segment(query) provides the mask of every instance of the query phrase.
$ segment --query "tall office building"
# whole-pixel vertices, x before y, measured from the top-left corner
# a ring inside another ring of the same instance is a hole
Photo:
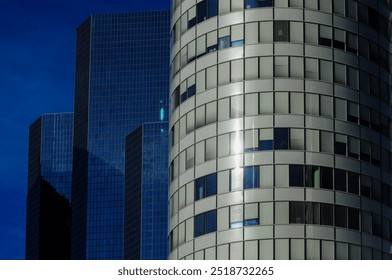
[[[28,178],[27,207],[26,238],[26,259],[70,259],[71,221],[71,211],[70,204],[71,200],[72,156],[73,134],[73,113],[59,113],[57,114],[47,114],[40,117],[30,126],[29,135]]]
[[[158,122],[156,123],[145,123],[128,135],[126,140],[125,169],[125,191],[124,236],[124,258],[136,260],[162,260],[167,259],[168,251],[167,229],[168,227],[168,209],[167,205],[168,197],[168,122]]]
[[[171,149],[170,226],[170,259],[390,259],[392,251],[391,168],[391,73],[390,32],[392,3],[388,1],[359,0],[173,0],[172,7]]]
[[[169,11],[93,15],[77,29],[75,96],[75,127],[72,196],[72,259],[123,259],[124,233],[124,177],[125,139],[128,134],[145,122],[167,121],[169,77],[168,69],[169,61]]]

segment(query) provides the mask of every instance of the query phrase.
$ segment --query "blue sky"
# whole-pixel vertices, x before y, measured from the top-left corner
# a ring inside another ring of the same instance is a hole
[[[158,10],[169,9],[171,0],[71,0],[65,1],[43,0],[2,0],[0,12],[0,162],[0,259],[24,259],[25,243],[25,223],[27,178],[28,126],[43,113],[66,112],[73,112],[75,49],[75,30],[90,14],[150,10]]]

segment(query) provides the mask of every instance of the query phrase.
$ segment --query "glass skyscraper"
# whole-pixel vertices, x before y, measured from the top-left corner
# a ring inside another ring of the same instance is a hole
[[[124,255],[125,259],[142,260],[159,260],[166,259],[168,254],[167,230],[168,222],[168,122],[158,122],[156,123],[145,123],[135,130],[127,137],[126,142],[125,173],[125,202],[124,247]]]
[[[98,15],[93,15],[77,29],[75,96],[75,128],[72,197],[72,259],[123,259],[124,233],[124,177],[125,139],[128,134],[145,122],[167,121],[168,109],[169,73],[169,29],[170,14],[168,11],[146,12]]]
[[[71,204],[72,167],[73,123],[73,113],[60,113],[56,114],[47,114],[42,116],[38,119],[30,126],[29,135],[28,176],[27,213],[26,238],[26,259],[70,259],[71,219]]]
[[[170,259],[391,259],[392,238],[391,83],[391,1],[356,0],[172,0],[171,96],[170,139]]]

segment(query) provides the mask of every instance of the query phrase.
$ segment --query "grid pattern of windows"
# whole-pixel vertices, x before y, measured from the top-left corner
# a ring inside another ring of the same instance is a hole
[[[168,132],[168,122],[160,123],[146,123],[131,133],[126,139],[125,176],[124,243],[124,255],[125,259],[156,259],[166,259],[167,255],[167,192],[168,180],[167,167],[168,153],[167,148]]]
[[[26,239],[26,259],[70,259],[70,226],[71,214],[72,168],[73,126],[73,113],[59,113],[57,114],[48,114],[42,116],[30,126],[29,135],[28,183],[27,212]]]
[[[172,244],[169,257],[176,259],[390,259],[390,254],[380,246],[365,244],[357,241],[372,238],[390,240],[391,220],[389,209],[392,205],[391,190],[391,97],[389,35],[390,1],[318,0],[235,1],[227,0],[217,1],[217,10],[190,26],[183,18],[198,13],[197,7],[204,7],[209,1],[179,1],[173,0],[172,28],[170,160],[170,228]],[[206,211],[217,210],[217,231],[210,234],[194,235],[195,217]],[[212,172],[216,173],[217,183],[216,195],[201,200],[195,190],[203,178]]]
[[[165,11],[156,12],[126,13],[91,16],[78,30],[77,47],[75,108],[75,116],[85,127],[78,124],[75,128],[75,138],[76,148],[74,156],[74,193],[78,200],[73,206],[73,239],[78,241],[73,244],[73,259],[124,259],[124,249],[124,167],[125,137],[144,122],[167,121],[168,87],[169,39],[167,35],[170,25],[169,12]]]

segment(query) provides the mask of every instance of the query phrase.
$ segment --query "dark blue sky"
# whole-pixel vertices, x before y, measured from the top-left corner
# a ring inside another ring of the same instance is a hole
[[[66,112],[73,112],[75,49],[75,30],[90,14],[103,13],[169,9],[171,0],[71,0],[65,1],[43,0],[2,0],[0,12],[0,166],[0,259],[24,259],[25,243],[25,230],[27,175],[28,126],[43,113]]]

